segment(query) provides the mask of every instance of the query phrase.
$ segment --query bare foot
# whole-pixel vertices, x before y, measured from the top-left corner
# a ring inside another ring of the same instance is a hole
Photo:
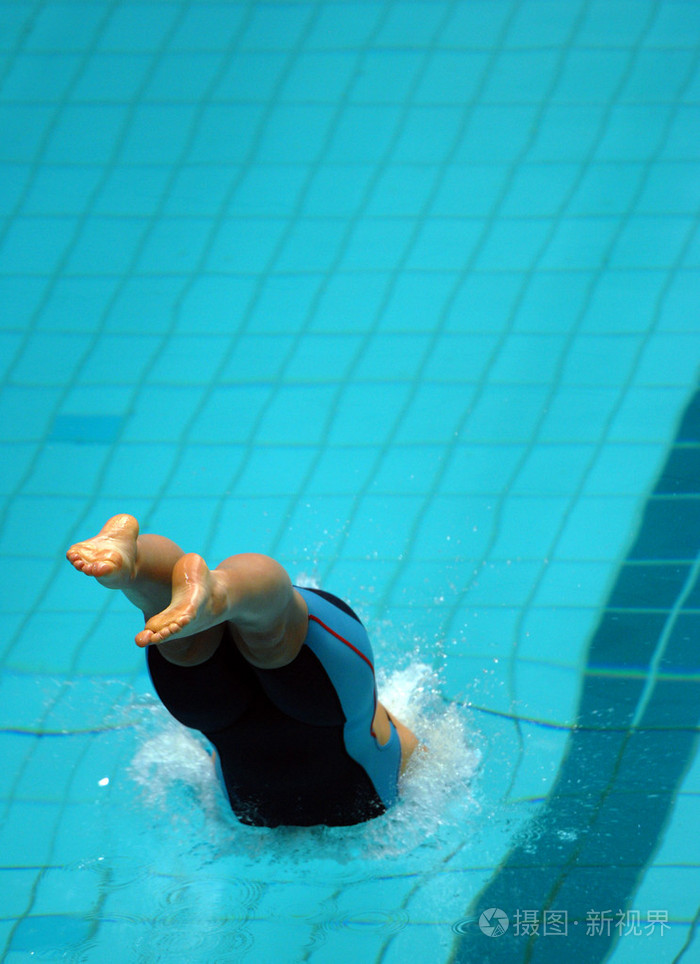
[[[172,570],[172,600],[168,607],[148,620],[144,629],[136,637],[136,644],[143,647],[193,635],[220,623],[225,619],[226,596],[216,571],[211,573],[202,557],[194,553],[181,556]]]
[[[136,565],[136,542],[139,532],[138,522],[133,516],[125,514],[113,516],[95,537],[73,545],[66,553],[67,558],[77,570],[94,577],[102,584],[112,588],[119,588],[132,579]]]

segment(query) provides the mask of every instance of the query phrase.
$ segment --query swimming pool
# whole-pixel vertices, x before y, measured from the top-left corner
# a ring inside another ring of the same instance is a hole
[[[317,2],[6,0],[0,3],[0,259],[3,465],[2,784],[0,947],[5,960],[274,962],[659,961],[698,961],[697,690],[699,492],[698,325],[699,5],[681,0],[497,0]],[[315,581],[350,600],[371,626],[387,702],[411,715],[432,750],[395,812],[359,830],[263,831],[240,827],[226,814],[201,745],[171,723],[152,695],[127,606],[80,579],[63,560],[65,548],[120,510],[213,560],[243,548],[272,553],[301,581]]]

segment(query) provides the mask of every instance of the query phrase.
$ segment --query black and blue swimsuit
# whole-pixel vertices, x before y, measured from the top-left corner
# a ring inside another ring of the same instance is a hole
[[[171,714],[183,724],[202,732],[217,750],[220,774],[232,808],[242,823],[260,826],[352,825],[384,813],[397,799],[401,750],[398,735],[392,722],[389,742],[381,747],[371,729],[377,701],[372,649],[366,631],[356,614],[342,601],[323,591],[296,587],[309,607],[308,633],[297,657],[288,665],[274,669],[259,669],[244,660],[227,628],[213,657],[198,666],[182,667],[168,662],[154,645],[147,649],[148,666],[156,692]]]

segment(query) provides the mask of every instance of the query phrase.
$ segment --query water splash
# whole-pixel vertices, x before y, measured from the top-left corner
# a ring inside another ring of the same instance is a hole
[[[130,767],[130,776],[139,789],[143,807],[162,816],[171,835],[174,823],[179,823],[190,848],[195,837],[212,859],[230,852],[248,858],[260,868],[260,862],[331,861],[335,868],[346,863],[351,869],[357,859],[369,861],[443,847],[446,836],[453,832],[463,839],[466,824],[476,821],[480,807],[471,787],[480,762],[480,751],[472,745],[466,718],[456,706],[444,703],[435,673],[425,664],[415,663],[380,680],[381,697],[391,711],[415,731],[425,749],[416,752],[402,779],[399,803],[386,815],[355,828],[277,828],[273,830],[244,827],[233,816],[215,774],[209,749],[200,736],[176,723],[156,700],[142,716],[138,746]]]

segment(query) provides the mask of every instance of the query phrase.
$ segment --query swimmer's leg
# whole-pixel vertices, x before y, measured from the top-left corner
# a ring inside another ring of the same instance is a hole
[[[378,702],[373,724],[373,728],[380,745],[385,745],[389,740],[391,735],[390,728],[390,720],[396,729],[399,738],[401,749],[401,773],[404,772],[413,753],[419,746],[419,740],[413,732],[392,713],[388,712],[381,702]]]
[[[121,591],[143,614],[146,621],[169,607],[173,597],[173,572],[177,564],[185,555],[182,549],[171,540],[155,534],[140,534],[137,520],[129,514],[121,514],[111,518],[97,535],[90,539],[75,544],[67,551],[67,558],[76,569],[95,578],[105,587]],[[209,658],[218,646],[222,631],[221,627],[213,627],[203,632],[193,634],[186,640],[175,640],[161,647],[162,655],[170,661],[182,665],[194,665]]]

